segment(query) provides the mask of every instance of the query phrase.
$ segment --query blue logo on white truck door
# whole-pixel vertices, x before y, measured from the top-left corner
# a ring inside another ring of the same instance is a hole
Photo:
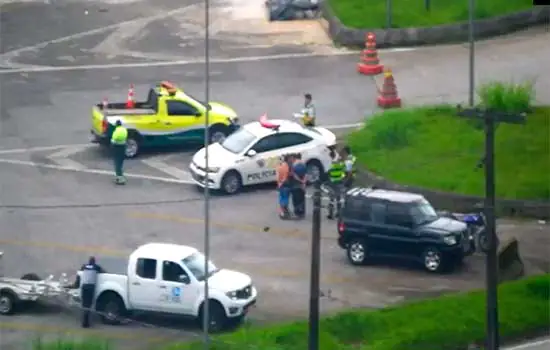
[[[181,293],[181,288],[179,287],[173,287],[172,290],[172,295],[175,297],[180,297]]]

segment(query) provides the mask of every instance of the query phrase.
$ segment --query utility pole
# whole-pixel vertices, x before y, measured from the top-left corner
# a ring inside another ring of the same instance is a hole
[[[209,288],[209,281],[210,241],[210,199],[209,178],[209,152],[208,147],[210,142],[209,123],[210,77],[210,62],[209,41],[210,37],[209,28],[210,23],[209,4],[209,0],[205,0],[205,49],[204,53],[205,57],[205,109],[205,122],[204,126],[205,130],[204,135],[205,159],[205,170],[204,206],[204,253],[205,257],[204,268],[205,273],[204,288],[203,321],[203,344],[205,350],[210,350],[210,345],[209,329],[210,321]]]
[[[463,109],[458,105],[458,115],[462,117],[478,120],[483,120],[485,127],[485,153],[482,163],[485,169],[485,190],[484,213],[486,217],[486,228],[488,236],[489,249],[486,256],[486,324],[487,350],[499,350],[498,299],[497,292],[498,282],[498,269],[496,228],[495,205],[495,163],[494,159],[495,155],[494,147],[495,135],[495,123],[502,123],[521,124],[525,123],[525,114],[513,114],[501,112],[493,110],[476,108]]]
[[[314,187],[313,201],[312,224],[311,251],[310,286],[309,325],[308,350],[319,350],[319,323],[320,313],[319,309],[320,293],[320,262],[321,220],[321,180],[315,182]]]
[[[469,106],[474,107],[475,86],[475,30],[475,0],[469,0],[469,18],[468,22],[469,42],[469,102]]]

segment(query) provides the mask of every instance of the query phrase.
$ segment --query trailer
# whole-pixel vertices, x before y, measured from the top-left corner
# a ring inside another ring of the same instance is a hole
[[[79,304],[80,292],[78,288],[73,288],[66,274],[62,274],[59,278],[55,279],[54,274],[45,279],[41,279],[36,273],[28,273],[19,278],[8,277],[4,275],[3,262],[3,252],[0,252],[0,315],[11,315],[23,310],[30,304],[41,302],[60,304],[69,307]]]

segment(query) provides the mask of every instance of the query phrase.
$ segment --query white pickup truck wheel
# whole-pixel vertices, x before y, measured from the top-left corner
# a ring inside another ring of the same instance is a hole
[[[103,294],[98,298],[96,308],[100,315],[101,319],[103,323],[111,325],[118,325],[122,322],[121,317],[126,314],[126,309],[124,304],[121,298],[117,294],[110,292]]]
[[[16,298],[12,293],[6,292],[0,292],[0,315],[10,315],[14,313],[15,309],[16,302]]]
[[[221,304],[215,300],[211,300],[209,304],[209,331],[214,332],[220,332],[226,328],[228,319],[225,310]],[[204,326],[203,321],[204,317],[203,312],[204,309],[202,305],[199,315],[198,321],[200,322],[201,328]]]

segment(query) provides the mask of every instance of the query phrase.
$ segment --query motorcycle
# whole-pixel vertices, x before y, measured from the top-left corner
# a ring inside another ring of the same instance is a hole
[[[479,212],[462,214],[458,213],[444,213],[444,216],[466,223],[468,227],[469,232],[474,238],[474,243],[478,250],[484,253],[487,253],[489,249],[489,239],[488,234],[486,228],[486,219],[484,213],[481,211]],[[497,247],[498,245],[498,237],[497,239]]]

